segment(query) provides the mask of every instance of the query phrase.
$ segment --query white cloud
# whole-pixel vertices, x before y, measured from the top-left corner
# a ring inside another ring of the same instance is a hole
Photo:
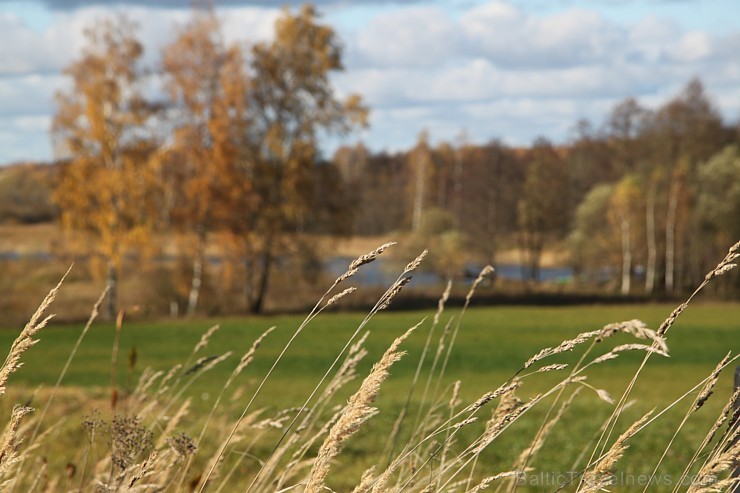
[[[350,2],[334,4],[334,11],[348,9],[336,19],[349,18],[347,26],[335,26],[345,47],[347,71],[333,78],[341,94],[360,92],[372,108],[371,129],[362,135],[373,149],[398,149],[412,145],[422,127],[428,127],[433,139],[452,139],[465,127],[477,142],[499,137],[517,144],[528,144],[538,134],[558,140],[566,138],[577,119],[585,117],[599,123],[613,104],[632,95],[648,106],[658,106],[674,95],[691,77],[699,75],[726,116],[740,117],[740,60],[737,55],[740,44],[740,30],[718,34],[695,27],[691,29],[653,13],[632,22],[609,17],[608,9],[592,9],[587,1],[563,2],[560,8],[534,9],[513,0],[496,0],[488,2],[458,2],[453,9],[447,4],[427,2],[387,4],[377,9],[361,8]],[[101,5],[50,13],[50,24],[40,31],[12,13],[0,13],[0,29],[4,40],[0,48],[0,163],[24,152],[44,160],[51,155],[45,129],[53,109],[52,93],[65,84],[59,71],[77,57],[84,43],[83,28],[114,11]],[[172,39],[174,25],[188,21],[189,8],[165,9],[141,5],[126,8],[125,13],[141,25],[139,35],[146,48],[145,63],[156,65],[159,48]],[[219,8],[226,41],[262,41],[271,39],[275,20],[281,12],[276,8],[254,6]],[[147,88],[149,95],[157,92],[156,86]]]
[[[246,40],[250,42],[266,41],[272,39],[275,21],[280,16],[280,10],[275,8],[233,8],[220,10],[219,17],[222,21],[224,37],[227,42],[232,42]]]
[[[0,116],[50,114],[55,90],[62,85],[63,78],[61,74],[55,73],[45,73],[43,74],[29,74],[17,76],[16,75],[0,77]]]
[[[461,18],[460,27],[466,34],[471,47],[497,65],[514,68],[525,68],[530,67],[545,68],[571,66],[598,61],[606,56],[613,56],[619,48],[624,35],[622,30],[610,24],[597,13],[577,9],[541,17],[522,12],[507,4],[496,2],[472,9]]]
[[[0,149],[2,149],[2,164],[21,161],[48,160],[51,155],[51,145],[48,131],[49,117],[20,117],[6,118],[0,117]]]
[[[436,7],[414,6],[378,16],[370,21],[366,27],[360,30],[352,44],[351,54],[357,57],[352,66],[361,65],[403,67],[423,67],[442,64],[460,52],[463,34],[445,12]]]

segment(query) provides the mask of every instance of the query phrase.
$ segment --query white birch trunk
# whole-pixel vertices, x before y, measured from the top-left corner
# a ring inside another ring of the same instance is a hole
[[[427,155],[420,155],[416,164],[416,179],[414,203],[412,219],[412,231],[418,231],[420,227],[423,214],[426,176]]]
[[[621,288],[621,294],[625,295],[629,294],[631,287],[631,281],[632,259],[631,250],[630,227],[629,221],[624,217],[622,217],[620,225],[622,240],[622,265]]]
[[[187,309],[187,316],[193,316],[196,312],[199,299],[199,296],[202,284],[203,270],[205,258],[205,249],[206,237],[205,228],[199,226],[198,231],[198,241],[197,252],[193,264],[193,271],[191,283],[191,288],[189,293]]]
[[[665,288],[667,293],[672,293],[674,289],[675,257],[675,232],[676,228],[679,187],[678,180],[674,178],[670,188],[669,199],[666,223],[666,259],[665,282]]]
[[[657,254],[655,231],[655,203],[656,187],[653,183],[649,189],[646,208],[646,225],[647,247],[647,260],[645,286],[645,292],[649,294],[653,292],[655,281]]]

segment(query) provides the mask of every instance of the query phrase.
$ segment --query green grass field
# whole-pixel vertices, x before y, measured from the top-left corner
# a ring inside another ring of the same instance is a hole
[[[674,306],[656,304],[650,305],[567,307],[471,307],[465,316],[440,390],[461,379],[461,395],[465,404],[494,389],[519,369],[524,361],[544,347],[553,346],[581,332],[598,329],[608,323],[638,318],[655,330]],[[240,358],[259,334],[272,325],[277,327],[257,353],[254,363],[240,377],[248,392],[261,379],[302,319],[298,316],[123,322],[117,370],[119,389],[131,386],[145,366],[166,371],[176,364],[185,362],[203,332],[216,322],[222,326],[199,355],[217,355],[232,350],[235,355],[197,380],[190,389],[195,415],[210,408],[213,399]],[[623,426],[655,407],[659,410],[703,379],[727,352],[739,350],[740,304],[693,303],[667,334],[671,358],[652,357],[632,396],[638,402],[625,414]],[[395,337],[427,316],[427,320],[404,345],[409,354],[392,368],[390,378],[383,384],[377,404],[381,411],[350,442],[336,468],[344,473],[330,475],[329,484],[341,491],[356,483],[364,468],[377,462],[392,422],[407,397],[410,383],[430,326],[433,310],[413,312],[382,312],[367,325],[371,333],[366,344],[369,354],[359,369],[363,377]],[[318,317],[299,335],[256,402],[268,415],[302,403],[364,315],[331,312]],[[550,449],[535,464],[540,471],[567,471],[612,408],[588,390],[581,395],[549,440]],[[10,387],[31,399],[33,388],[53,385],[83,325],[52,326],[41,331],[39,344],[23,355],[24,367],[11,377]],[[111,351],[115,332],[113,324],[96,323],[83,343],[62,385],[86,390],[103,397],[110,386]],[[720,380],[712,399],[685,427],[670,452],[664,474],[676,474],[698,444],[732,392],[732,371],[728,369]],[[649,473],[655,461],[644,457],[659,457],[676,424],[693,399],[692,395],[645,431],[619,465],[629,472]],[[482,456],[489,472],[508,470],[513,451],[527,447],[543,418],[547,406],[533,409],[532,418],[525,420]],[[623,355],[589,371],[589,383],[619,397],[642,358],[642,353]],[[564,376],[554,372],[527,378],[519,393],[523,398],[546,390]],[[619,335],[596,346],[595,356],[616,345],[635,341],[631,337]],[[577,361],[580,350],[544,360],[542,364]],[[18,330],[0,330],[0,344],[9,348]],[[136,347],[137,361],[132,376],[127,368],[130,350]],[[459,315],[459,309],[446,309],[440,324]],[[340,394],[344,400],[359,384],[359,378]],[[230,412],[238,414],[241,402],[235,401]],[[438,327],[432,340],[435,348],[442,327]],[[547,491],[538,485],[531,490]]]

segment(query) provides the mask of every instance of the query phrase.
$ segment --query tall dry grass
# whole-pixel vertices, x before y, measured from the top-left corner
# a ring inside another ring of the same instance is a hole
[[[392,304],[424,259],[426,251],[410,262],[347,338],[342,349],[320,377],[305,402],[272,415],[253,407],[258,396],[296,340],[324,310],[354,293],[354,286],[345,287],[362,266],[375,260],[394,244],[386,244],[350,263],[346,272],[337,278],[297,328],[256,386],[234,385],[258,355],[261,343],[275,328],[271,327],[253,341],[223,384],[207,416],[193,416],[187,391],[196,380],[232,356],[231,352],[209,357],[198,357],[219,329],[215,325],[206,331],[184,363],[167,370],[145,369],[130,394],[118,393],[113,377],[110,402],[98,399],[100,410],[82,417],[83,451],[77,451],[79,468],[71,460],[63,472],[51,469],[45,455],[54,448],[61,419],[51,411],[71,362],[97,314],[104,295],[98,300],[52,391],[46,395],[41,413],[20,405],[13,408],[0,441],[0,478],[3,491],[174,491],[331,492],[332,474],[341,474],[344,450],[359,430],[373,426],[373,418],[380,412],[374,404],[394,364],[405,355],[404,342],[415,332],[428,330],[404,401],[377,456],[367,461],[374,464],[355,480],[354,492],[476,492],[488,489],[511,492],[526,488],[520,479],[537,471],[533,464],[575,402],[588,391],[614,408],[594,438],[572,436],[584,448],[575,461],[568,481],[552,486],[551,491],[597,492],[616,486],[620,459],[646,428],[694,397],[660,455],[640,458],[653,466],[650,480],[656,475],[684,425],[712,394],[721,372],[738,359],[729,353],[714,369],[679,398],[628,423],[625,411],[639,376],[651,357],[669,356],[668,331],[704,286],[733,268],[740,253],[739,241],[707,276],[697,290],[654,331],[638,320],[615,323],[579,334],[552,347],[543,348],[511,372],[511,376],[470,403],[459,398],[463,380],[446,387],[450,357],[464,327],[464,315],[480,283],[494,270],[487,266],[473,282],[461,311],[441,324],[451,286],[444,291],[432,320],[422,320],[396,338],[344,405],[337,406],[336,396],[358,377],[358,365],[367,355],[368,321]],[[740,457],[738,392],[734,393],[695,450],[684,451],[687,458],[673,491],[732,491],[739,479],[731,477]],[[12,346],[0,370],[0,394],[52,316],[46,314],[63,282],[48,294]],[[588,373],[629,351],[641,352],[644,358],[618,399],[589,382]],[[542,408],[541,417],[531,424],[535,432],[524,448],[505,451],[511,467],[491,471],[483,457],[511,427],[531,418],[535,408]],[[560,375],[548,389],[527,398],[520,393],[524,384],[544,376]],[[603,348],[616,333],[633,337],[635,342]],[[557,363],[558,354],[580,351],[576,364]],[[220,409],[224,402],[242,403],[237,417]],[[118,336],[111,355],[113,369],[118,356]],[[122,312],[117,322],[117,335],[125,322]]]

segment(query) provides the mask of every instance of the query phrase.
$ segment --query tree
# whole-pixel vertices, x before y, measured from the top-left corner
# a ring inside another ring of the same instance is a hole
[[[573,226],[568,238],[568,242],[576,269],[582,273],[588,273],[597,270],[606,265],[611,265],[615,241],[613,237],[613,230],[607,220],[608,213],[615,186],[611,184],[600,184],[593,187],[586,195],[578,206],[575,214]]]
[[[476,251],[488,264],[495,265],[497,252],[507,234],[517,229],[517,202],[520,196],[524,180],[523,170],[513,151],[497,141],[492,141],[482,146],[471,146],[459,150],[459,154],[464,154],[465,164],[460,181],[465,191],[460,197],[458,212],[462,217],[458,219],[459,228],[468,240],[468,246]]]
[[[406,167],[406,157],[402,154],[390,155],[386,153],[370,154],[362,148],[362,152],[353,151],[356,168],[351,174],[346,172],[347,166],[342,164],[346,153],[339,152],[335,159],[343,178],[342,186],[350,191],[353,204],[353,233],[360,235],[379,235],[406,227],[405,221],[408,217],[408,201],[406,197],[408,189],[408,171]]]
[[[274,41],[256,44],[252,50],[251,69],[251,85],[248,92],[248,103],[254,119],[249,130],[249,153],[254,166],[254,187],[259,199],[259,210],[247,217],[247,226],[258,235],[250,246],[255,260],[250,271],[250,311],[261,312],[275,258],[302,229],[311,204],[311,189],[312,169],[318,160],[317,139],[319,132],[345,132],[358,125],[365,125],[367,113],[358,95],[351,95],[344,101],[338,101],[330,79],[332,73],[342,70],[342,51],[334,32],[330,27],[319,23],[315,9],[306,4],[294,15],[286,9],[276,23]]]
[[[430,151],[428,143],[428,132],[424,129],[418,136],[416,145],[409,154],[409,167],[413,175],[413,192],[411,195],[413,198],[412,213],[411,230],[415,232],[421,228],[426,202],[426,196],[427,184],[429,177],[431,165],[430,160]]]
[[[51,221],[57,218],[58,212],[51,200],[54,178],[56,167],[41,164],[23,163],[22,164],[10,165],[0,169],[0,222],[29,223],[35,223]]]
[[[645,136],[652,148],[650,161],[665,170],[656,175],[666,179],[657,185],[664,190],[656,195],[665,197],[660,207],[664,212],[664,258],[665,262],[664,281],[665,290],[670,293],[683,282],[687,285],[694,285],[699,282],[704,271],[696,260],[697,254],[691,254],[700,248],[696,235],[681,235],[680,231],[692,231],[697,230],[696,215],[691,213],[693,185],[695,181],[697,166],[708,159],[728,142],[729,134],[725,128],[720,114],[707,95],[700,79],[692,79],[679,94],[664,105],[650,117],[645,129]],[[691,221],[691,224],[681,224],[682,220]]]
[[[138,66],[143,48],[134,35],[135,25],[124,17],[107,20],[86,31],[87,44],[80,58],[64,70],[72,79],[72,89],[56,94],[57,108],[52,127],[52,135],[58,153],[70,159],[63,168],[54,198],[61,211],[61,223],[64,228],[88,232],[93,241],[92,249],[107,265],[107,278],[109,287],[107,315],[112,319],[116,310],[116,283],[123,258],[128,249],[145,243],[153,226],[152,196],[155,185],[155,174],[149,158],[154,145],[143,130],[152,113],[152,107],[144,100],[139,89],[142,73]]]
[[[611,223],[618,228],[620,234],[621,256],[621,295],[630,294],[633,259],[633,247],[635,231],[636,218],[639,210],[638,206],[640,195],[640,189],[634,175],[628,174],[623,177],[614,188],[613,192],[610,198],[609,217]]]
[[[518,206],[520,233],[522,250],[527,256],[526,264],[529,278],[534,281],[539,280],[540,260],[546,240],[563,236],[569,223],[568,205],[568,176],[565,162],[547,140],[538,139],[530,152],[526,176]]]
[[[697,205],[697,211],[704,224],[721,248],[726,244],[730,244],[740,238],[740,178],[740,145],[731,145],[715,155],[700,167],[698,176],[699,186]]]
[[[614,106],[607,119],[606,130],[609,141],[611,156],[614,163],[614,168],[619,175],[636,171],[642,150],[639,145],[645,125],[650,113],[633,98],[628,98]]]
[[[434,272],[445,278],[451,279],[462,273],[465,262],[465,239],[463,234],[456,228],[454,215],[448,211],[433,207],[425,209],[419,229],[412,234],[407,249],[411,255],[422,250],[430,245],[434,245],[425,259],[425,268]]]
[[[176,202],[173,208],[174,223],[182,229],[193,234],[197,240],[193,264],[191,285],[188,298],[187,313],[193,316],[197,307],[205,264],[205,248],[208,231],[226,228],[235,205],[229,198],[250,195],[248,174],[235,171],[249,124],[244,101],[248,83],[241,52],[237,46],[226,47],[221,37],[220,23],[212,10],[196,11],[192,20],[182,28],[173,42],[164,48],[162,65],[166,88],[171,100],[169,115],[174,128],[171,143],[164,151],[168,156],[170,175],[175,177]]]

